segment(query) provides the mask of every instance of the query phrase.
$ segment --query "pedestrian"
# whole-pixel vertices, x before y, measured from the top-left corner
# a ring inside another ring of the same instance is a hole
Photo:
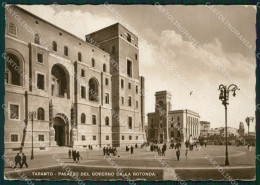
[[[131,154],[133,154],[134,150],[134,148],[131,144]]]
[[[21,157],[18,152],[17,155],[15,157],[15,167],[14,168],[18,167],[17,166],[18,163],[21,169]]]
[[[21,167],[22,169],[23,165],[25,165],[27,169],[28,167],[28,165],[26,161],[26,157],[24,153],[22,153],[22,159]]]
[[[103,150],[103,154],[105,157],[106,151],[106,149],[104,145]]]
[[[180,152],[179,147],[176,152],[177,159],[179,162]]]
[[[128,150],[128,146],[126,144],[126,153]]]
[[[161,156],[161,150],[159,146],[158,151],[158,155]]]
[[[163,145],[162,150],[162,156],[165,156],[165,147]]]
[[[109,156],[109,149],[107,145],[106,151],[106,155]]]
[[[188,150],[187,148],[185,153],[186,159],[188,159]]]
[[[138,148],[137,142],[135,145],[135,148]]]
[[[110,146],[109,151],[109,156],[111,156],[113,152],[112,148]]]
[[[73,150],[72,152],[73,162],[76,162],[76,150]]]
[[[78,164],[79,162],[79,158],[83,159],[82,158],[80,155],[79,151],[78,150],[76,153],[76,157]]]
[[[71,152],[70,148],[68,152],[69,158],[71,158]]]

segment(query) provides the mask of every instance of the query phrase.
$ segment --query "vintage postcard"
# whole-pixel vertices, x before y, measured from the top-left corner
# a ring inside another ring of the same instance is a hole
[[[127,181],[131,184],[138,180],[153,181],[178,181],[185,185],[187,180],[210,180],[227,181],[234,185],[239,180],[255,181],[255,161],[259,160],[255,154],[255,112],[256,58],[255,51],[256,29],[256,6],[216,6],[209,3],[195,6],[171,5],[164,6],[155,1],[154,5],[112,5],[108,3],[97,5],[60,5],[56,3],[48,5],[20,5],[2,4],[5,8],[5,52],[1,55],[5,60],[5,103],[2,107],[5,113],[4,140],[5,154],[1,157],[5,164],[4,174],[5,180],[21,180],[30,183],[34,180],[65,180],[76,181],[81,185],[86,180],[98,181],[103,180],[120,180]]]

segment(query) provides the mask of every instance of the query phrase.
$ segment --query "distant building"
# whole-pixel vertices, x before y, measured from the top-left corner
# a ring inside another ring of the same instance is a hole
[[[210,122],[206,121],[200,121],[200,136],[208,136],[210,131]]]
[[[155,112],[146,114],[148,115],[148,141],[156,141],[160,143],[164,142],[175,141],[185,141],[191,138],[198,138],[200,134],[200,118],[199,114],[190,110],[184,109],[186,110],[172,110],[171,101],[171,93],[166,91],[160,91],[155,93]]]
[[[244,136],[245,134],[244,123],[242,122],[240,122],[238,132],[240,136]]]

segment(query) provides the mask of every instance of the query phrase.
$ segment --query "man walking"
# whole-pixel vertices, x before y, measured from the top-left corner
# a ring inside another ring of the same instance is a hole
[[[134,148],[131,144],[131,154],[133,154]]]
[[[15,157],[15,167],[14,167],[15,169],[18,163],[21,168],[21,157],[18,152],[17,155]]]
[[[22,153],[22,161],[21,167],[22,169],[23,165],[27,166],[25,167],[28,168],[28,165],[26,161],[26,157],[24,153]]]
[[[176,152],[177,159],[179,162],[180,152],[179,147]]]
[[[106,149],[104,145],[103,150],[103,154],[105,157],[106,153]]]
[[[68,152],[69,158],[71,158],[71,152],[70,148]]]

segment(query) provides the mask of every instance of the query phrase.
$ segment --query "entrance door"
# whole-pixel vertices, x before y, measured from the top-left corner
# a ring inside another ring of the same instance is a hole
[[[58,146],[64,146],[65,143],[64,140],[65,142],[64,137],[65,133],[64,132],[64,126],[56,125],[54,125],[55,133],[55,141],[56,141]]]

